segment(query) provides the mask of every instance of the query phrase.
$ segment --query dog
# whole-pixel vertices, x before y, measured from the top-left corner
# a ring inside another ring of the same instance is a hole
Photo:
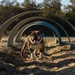
[[[31,59],[35,59],[38,53],[40,59],[42,59],[44,50],[44,42],[43,38],[41,34],[42,34],[40,30],[35,30],[31,32],[25,39],[23,46],[21,50],[21,56],[23,56],[23,52],[26,50],[29,50],[31,57]]]

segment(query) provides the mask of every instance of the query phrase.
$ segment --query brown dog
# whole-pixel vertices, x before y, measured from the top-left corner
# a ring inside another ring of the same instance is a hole
[[[35,59],[33,58],[37,56],[36,55],[39,51],[39,58],[42,58],[44,50],[44,42],[41,34],[40,31],[36,30],[35,30],[31,32],[30,35],[27,36],[24,42],[23,46],[21,50],[21,56],[23,56],[23,52],[27,49],[28,49],[31,55],[31,59]]]

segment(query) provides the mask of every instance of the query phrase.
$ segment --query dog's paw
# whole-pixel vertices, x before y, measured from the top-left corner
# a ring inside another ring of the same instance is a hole
[[[20,56],[23,57],[23,55],[24,54],[20,53]]]

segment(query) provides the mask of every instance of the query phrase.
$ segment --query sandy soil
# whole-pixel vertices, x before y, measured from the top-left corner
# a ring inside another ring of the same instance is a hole
[[[3,40],[4,41],[0,42],[0,75],[75,75],[75,38],[71,37],[70,40],[71,38],[71,45],[72,45],[71,49],[66,37],[64,38],[61,39],[65,42],[61,45],[61,46],[57,44],[54,43],[54,39],[52,38],[46,38],[45,40],[46,44],[44,56],[42,60],[38,59],[38,58],[37,56],[36,60],[30,60],[30,56],[29,52],[26,52],[23,58],[22,56],[21,58],[20,53],[20,52],[22,45],[21,43],[15,44],[13,45],[15,46],[9,47],[5,46],[8,44],[6,44],[7,42],[7,38],[3,38]]]

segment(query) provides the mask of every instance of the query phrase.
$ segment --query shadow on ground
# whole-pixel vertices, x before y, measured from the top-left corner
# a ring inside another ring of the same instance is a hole
[[[48,53],[44,53],[45,56],[44,56],[43,60],[39,60],[33,61],[35,60],[29,60],[30,59],[28,58],[22,58],[20,55],[20,50],[21,48],[14,46],[16,47],[12,46],[11,48],[8,48],[10,50],[11,49],[11,52],[8,52],[4,50],[3,52],[0,52],[0,75],[75,75],[75,44],[72,44],[72,48],[73,49],[69,50],[60,49],[62,50],[57,50],[55,49],[54,51],[54,47],[55,48],[58,46],[51,47],[47,47],[45,48],[49,50],[47,51],[52,53],[46,54]],[[25,59],[27,59],[29,59],[27,60]],[[53,48],[53,51],[52,49]]]

